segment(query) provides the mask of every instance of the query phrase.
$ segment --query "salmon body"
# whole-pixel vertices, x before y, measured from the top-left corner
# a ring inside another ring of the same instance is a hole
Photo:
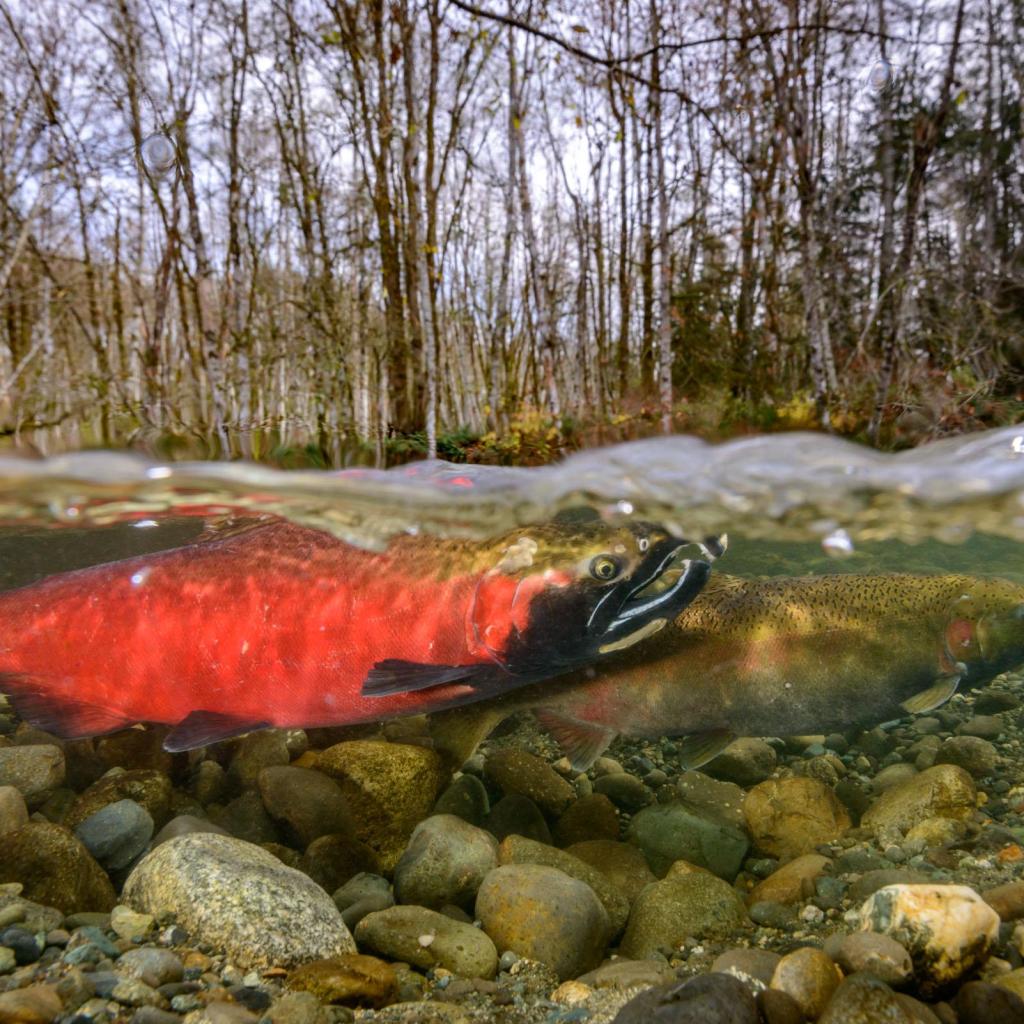
[[[595,759],[617,733],[645,737],[683,736],[682,753],[693,767],[709,759],[736,736],[780,736],[837,731],[939,706],[960,688],[977,687],[1024,661],[1024,587],[1004,580],[964,576],[848,575],[748,580],[716,574],[699,597],[660,633],[610,661],[573,673],[542,688],[531,688],[439,718],[433,728],[455,759],[463,758],[500,719],[518,710],[532,709],[580,768]]]
[[[354,723],[416,713],[424,702],[418,692],[395,692],[375,699],[361,696],[361,686],[370,674],[409,691],[424,687],[434,703],[462,694],[482,666],[500,670],[499,690],[552,675],[601,655],[602,646],[626,645],[654,623],[670,621],[704,584],[708,564],[687,561],[681,579],[646,599],[640,592],[662,575],[684,542],[646,524],[614,529],[599,522],[545,524],[482,543],[411,537],[398,538],[383,554],[358,549],[318,531],[276,521],[220,539],[67,573],[0,595],[0,687],[25,719],[66,737],[96,735],[139,721],[174,724],[167,749],[185,749],[260,726],[290,727]]]

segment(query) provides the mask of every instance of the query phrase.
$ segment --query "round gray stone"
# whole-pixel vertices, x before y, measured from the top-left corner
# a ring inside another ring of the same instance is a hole
[[[98,862],[107,869],[119,869],[127,866],[145,849],[153,834],[154,826],[153,819],[143,807],[133,800],[125,799],[105,806],[88,817],[76,827],[75,834]]]

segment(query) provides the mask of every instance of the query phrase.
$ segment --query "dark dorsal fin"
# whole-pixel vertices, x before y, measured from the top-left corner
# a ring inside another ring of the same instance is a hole
[[[192,712],[169,732],[163,743],[164,749],[170,752],[178,752],[204,746],[252,731],[270,727],[272,723],[264,720],[256,721],[212,711],[198,710]]]

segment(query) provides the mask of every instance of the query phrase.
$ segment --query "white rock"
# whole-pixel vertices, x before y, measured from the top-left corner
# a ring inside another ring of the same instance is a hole
[[[951,986],[986,960],[998,936],[999,917],[972,888],[957,885],[899,884],[878,889],[862,906],[860,912],[861,929],[886,934],[902,944],[911,955],[919,988],[926,997]]]

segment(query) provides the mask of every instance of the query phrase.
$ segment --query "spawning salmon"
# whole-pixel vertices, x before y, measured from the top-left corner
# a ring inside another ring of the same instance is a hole
[[[438,745],[459,765],[500,720],[517,711],[531,709],[580,771],[594,761],[618,733],[636,737],[678,736],[682,759],[693,768],[707,761],[737,736],[783,736],[836,731],[929,710],[947,701],[960,687],[975,688],[1024,661],[1024,586],[1001,579],[955,575],[921,576],[905,574],[845,575],[750,580],[716,574],[698,598],[655,636],[609,660],[545,684],[437,716],[431,724]]]
[[[0,594],[0,692],[7,693],[21,717],[66,738],[96,735],[142,721],[173,725],[164,746],[179,751],[264,726],[292,727],[348,724],[418,712],[424,687],[434,703],[458,694],[491,692],[554,675],[624,647],[670,621],[699,591],[708,576],[708,561],[676,558],[685,542],[648,523],[613,528],[595,518],[564,517],[483,542],[402,536],[380,554],[357,548],[321,532],[277,519],[218,539],[71,572]],[[360,686],[368,676],[397,691],[378,701],[361,695]],[[673,565],[672,584],[645,592]],[[500,677],[475,682],[478,672],[500,666]]]

